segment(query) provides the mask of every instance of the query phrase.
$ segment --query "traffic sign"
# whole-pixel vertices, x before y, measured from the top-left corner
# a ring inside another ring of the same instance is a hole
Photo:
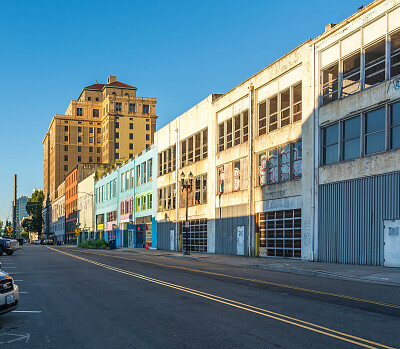
[[[7,228],[7,232],[10,233],[12,233],[13,229],[11,226],[8,226]]]

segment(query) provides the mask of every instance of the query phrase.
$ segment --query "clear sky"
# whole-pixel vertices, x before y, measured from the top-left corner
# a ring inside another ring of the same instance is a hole
[[[18,197],[22,195],[31,196],[33,188],[43,188],[43,150],[42,141],[54,114],[64,113],[70,101],[78,98],[82,88],[96,82],[105,83],[108,75],[118,75],[118,80],[137,87],[139,96],[157,98],[158,129],[212,93],[224,93],[308,39],[320,35],[329,22],[338,23],[357,11],[358,7],[370,2],[349,0],[325,1],[256,1],[207,1],[115,1],[21,0],[17,1],[0,1],[0,103],[1,132],[0,139],[0,153],[2,167],[0,171],[0,220],[11,219],[11,202],[13,198],[13,173],[18,174]]]

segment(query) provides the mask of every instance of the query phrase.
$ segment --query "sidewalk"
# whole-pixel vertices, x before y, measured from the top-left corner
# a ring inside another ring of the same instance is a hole
[[[167,251],[161,250],[148,250],[140,248],[119,248],[115,250],[105,250],[109,253],[133,253],[151,256],[157,256],[171,258],[195,260],[203,262],[224,265],[253,268],[258,268],[272,271],[301,274],[315,277],[339,279],[368,283],[396,286],[400,286],[400,268],[391,268],[376,266],[364,266],[332,263],[312,262],[286,259],[249,257],[228,255],[199,253],[193,253],[188,256],[183,255],[182,252]]]

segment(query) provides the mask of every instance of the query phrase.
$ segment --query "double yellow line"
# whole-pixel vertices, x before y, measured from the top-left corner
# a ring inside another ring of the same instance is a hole
[[[45,246],[52,250],[63,254],[95,265],[103,268],[150,282],[203,298],[256,314],[279,321],[302,328],[350,343],[366,348],[381,348],[394,349],[393,347],[387,346],[382,344],[334,330],[295,318],[243,303],[204,292],[167,282],[149,277],[133,272],[108,265],[85,258],[69,253]]]
[[[153,265],[189,271],[204,274],[217,276],[229,278],[239,280],[246,281],[280,287],[310,293],[340,298],[353,301],[376,305],[396,309],[400,309],[400,305],[371,300],[350,296],[346,295],[327,292],[304,288],[285,284],[271,282],[262,280],[246,278],[219,273],[190,268],[180,266],[164,264],[146,260],[143,259],[131,258],[102,253],[88,252],[90,251],[73,250],[79,253],[84,253],[108,257],[113,258],[122,259],[141,262]]]

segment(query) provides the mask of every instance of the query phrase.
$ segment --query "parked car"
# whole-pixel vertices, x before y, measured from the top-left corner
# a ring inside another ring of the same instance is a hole
[[[6,313],[16,309],[18,307],[19,297],[19,291],[18,287],[14,282],[13,278],[4,271],[0,271],[0,316]]]
[[[0,238],[0,257],[4,252],[8,255],[12,255],[16,249],[17,250],[19,248],[19,244],[17,240],[13,239],[5,238]]]
[[[54,245],[54,244],[53,240],[47,240],[46,244],[49,245]]]

